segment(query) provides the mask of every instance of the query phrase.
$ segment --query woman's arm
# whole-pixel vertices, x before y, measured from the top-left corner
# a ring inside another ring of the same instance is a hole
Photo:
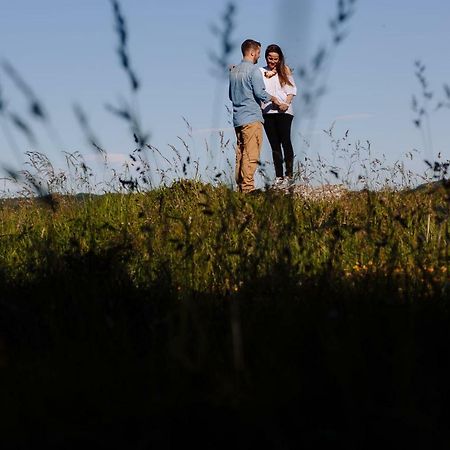
[[[293,94],[288,94],[286,98],[286,102],[285,103],[289,105],[291,104],[294,96]]]
[[[293,98],[297,93],[297,89],[294,78],[292,74],[292,70],[287,66],[286,67],[286,75],[288,76],[290,83],[291,81],[291,85],[287,84],[283,86],[283,89],[287,96],[287,102],[290,104],[292,102]]]

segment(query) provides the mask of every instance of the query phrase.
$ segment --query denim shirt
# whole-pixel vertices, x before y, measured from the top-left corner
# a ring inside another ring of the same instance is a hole
[[[258,67],[249,61],[243,60],[240,64],[232,68],[229,75],[229,97],[233,104],[233,123],[234,127],[238,127],[259,121],[264,123],[260,102],[268,103],[271,99],[271,95],[266,92],[262,74]]]

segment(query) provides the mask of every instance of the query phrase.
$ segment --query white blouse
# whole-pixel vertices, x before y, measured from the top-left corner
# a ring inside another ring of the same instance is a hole
[[[260,68],[262,73],[266,90],[269,94],[275,97],[282,102],[285,103],[288,95],[297,95],[297,90],[294,79],[291,74],[288,77],[293,86],[286,84],[282,87],[279,80],[278,74],[268,78],[264,76],[265,72],[270,70],[267,66]],[[266,103],[261,103],[262,110],[263,114],[274,113],[280,113],[279,109],[274,105],[270,102]],[[289,114],[293,115],[292,101],[288,109],[284,114]]]

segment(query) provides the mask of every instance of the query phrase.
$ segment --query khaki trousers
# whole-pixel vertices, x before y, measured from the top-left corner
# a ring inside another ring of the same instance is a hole
[[[235,131],[237,139],[236,152],[236,157],[235,178],[239,191],[245,193],[253,191],[255,189],[254,182],[254,176],[257,167],[263,140],[263,128],[262,123],[258,121],[239,127],[235,127]]]

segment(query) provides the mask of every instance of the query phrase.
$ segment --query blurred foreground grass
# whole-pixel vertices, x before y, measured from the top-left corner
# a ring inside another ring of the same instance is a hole
[[[37,441],[51,448],[79,448],[89,443],[101,448],[176,448],[191,439],[206,448],[225,448],[237,442],[248,448],[268,444],[273,448],[313,447],[324,442],[358,447],[374,442],[429,443],[450,437],[446,426],[449,370],[447,364],[450,341],[449,224],[449,191],[446,182],[436,189],[408,191],[351,192],[337,200],[313,201],[269,191],[250,196],[192,181],[181,181],[146,193],[69,196],[52,195],[46,201],[34,199],[3,199],[0,214],[1,295],[0,300],[0,391],[2,398],[2,438],[11,448],[28,448]]]

